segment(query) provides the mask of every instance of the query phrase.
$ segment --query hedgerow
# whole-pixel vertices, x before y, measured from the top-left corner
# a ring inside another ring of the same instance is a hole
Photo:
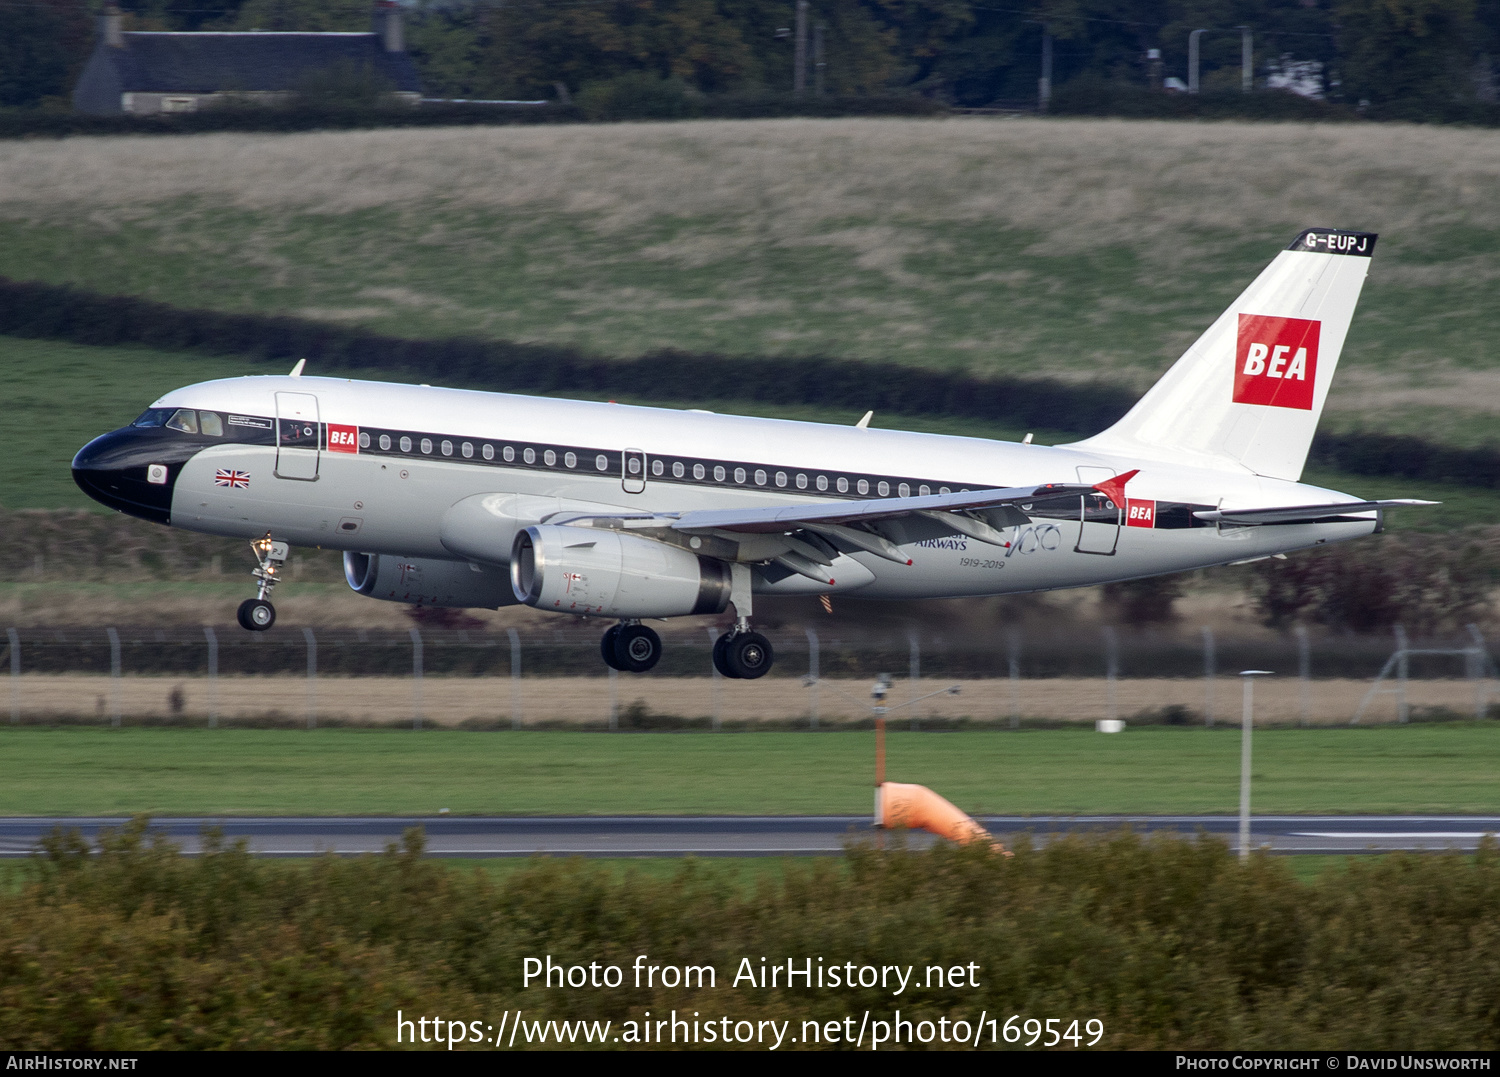
[[[0,1044],[10,1049],[291,1048],[393,1047],[396,1011],[495,1023],[503,1011],[523,1010],[533,1018],[623,1021],[675,1011],[750,1020],[840,1020],[848,1014],[975,1020],[979,1015],[1102,1020],[1108,1048],[1495,1049],[1500,1036],[1500,851],[1489,841],[1476,857],[1394,855],[1298,883],[1284,860],[1260,854],[1242,863],[1218,840],[1145,839],[1129,833],[1020,845],[1010,860],[976,848],[921,851],[853,846],[842,860],[813,860],[748,889],[718,868],[689,859],[671,879],[611,873],[575,860],[538,860],[501,880],[424,859],[420,833],[380,856],[295,863],[253,859],[242,846],[210,841],[204,856],[185,859],[137,820],[89,854],[77,838],[53,835],[22,888],[0,898]],[[885,965],[978,965],[978,988],[754,988],[729,985],[743,958]],[[628,972],[619,989],[524,987],[521,962],[550,955],[558,964],[617,964]],[[715,987],[635,987],[628,970],[642,953],[658,964],[714,965]]]

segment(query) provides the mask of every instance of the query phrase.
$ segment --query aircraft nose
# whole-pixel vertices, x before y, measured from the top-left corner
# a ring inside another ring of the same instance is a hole
[[[173,491],[180,468],[201,446],[189,443],[174,432],[158,428],[125,427],[95,438],[76,453],[72,463],[72,476],[79,488],[91,498],[119,511],[158,523],[169,524]]]

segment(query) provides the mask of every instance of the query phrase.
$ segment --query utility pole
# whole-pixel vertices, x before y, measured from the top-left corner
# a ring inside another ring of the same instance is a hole
[[[1242,41],[1242,93],[1248,94],[1252,91],[1253,59],[1252,32],[1249,26],[1240,26]]]
[[[1053,43],[1050,31],[1050,24],[1044,24],[1043,29],[1042,52],[1042,71],[1038,86],[1039,100],[1039,112],[1048,113],[1052,94],[1053,54]]]
[[[805,93],[807,60],[809,0],[797,0],[795,30],[794,65],[794,94],[800,96]]]

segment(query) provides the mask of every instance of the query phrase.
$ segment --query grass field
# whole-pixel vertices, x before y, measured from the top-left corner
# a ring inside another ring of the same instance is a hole
[[[266,366],[235,358],[205,356],[137,348],[94,347],[0,336],[0,368],[7,372],[8,405],[0,410],[0,506],[10,509],[41,508],[102,508],[85,497],[73,484],[68,465],[75,452],[95,435],[128,423],[158,396],[181,385],[214,378],[268,373]],[[1442,506],[1390,514],[1391,529],[1447,530],[1471,524],[1500,524],[1500,492],[1395,479],[1348,475],[1313,469],[1303,480],[1364,497],[1441,499]],[[814,407],[787,407],[725,400],[661,401],[621,397],[624,402],[711,409],[731,413],[848,424],[860,416]],[[1019,440],[1028,430],[975,420],[876,416],[875,425],[927,432]],[[1052,443],[1077,437],[1053,431],[1038,431],[1037,442]]]
[[[0,814],[435,814],[442,808],[473,814],[635,813],[862,814],[870,810],[874,741],[871,733],[609,734],[552,732],[500,733],[347,730],[303,732],[265,731],[37,729],[0,727]],[[1232,729],[1138,729],[1121,736],[1058,730],[889,735],[889,777],[929,785],[971,813],[1232,813],[1238,804],[1239,733]],[[1256,738],[1254,808],[1259,813],[1413,812],[1494,812],[1500,809],[1500,724],[1263,731]]]
[[[1500,270],[1500,132],[1433,127],[975,119],[965,120],[809,120],[61,140],[15,143],[0,162],[0,274],[137,294],[180,305],[299,314],[406,334],[466,333],[575,343],[614,357],[660,348],[894,359],[922,366],[1149,383],[1299,229],[1315,223],[1380,231],[1383,240],[1330,402],[1330,421],[1468,442],[1489,440],[1488,421],[1500,408],[1493,297]]]

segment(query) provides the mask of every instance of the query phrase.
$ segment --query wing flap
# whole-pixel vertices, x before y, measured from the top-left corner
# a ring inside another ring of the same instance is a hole
[[[1046,484],[1039,486],[981,490],[923,496],[872,499],[861,501],[830,503],[826,502],[718,510],[697,510],[684,513],[670,524],[677,531],[722,531],[756,533],[782,532],[806,525],[815,527],[820,524],[847,525],[865,524],[908,515],[999,508],[1023,504],[1040,498],[1093,492],[1097,487],[1081,484]]]

